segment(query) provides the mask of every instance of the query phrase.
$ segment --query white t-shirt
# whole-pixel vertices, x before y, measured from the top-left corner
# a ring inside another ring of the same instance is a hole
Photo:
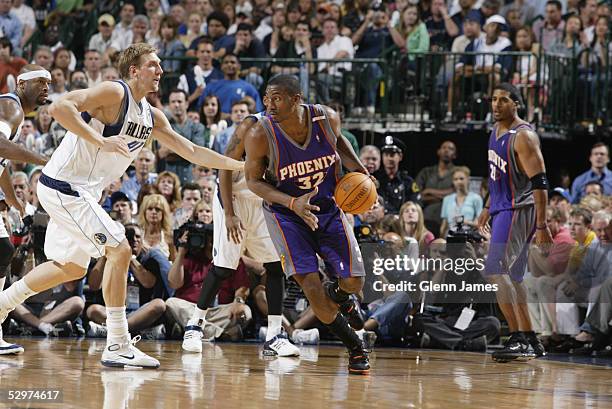
[[[324,42],[317,49],[317,58],[322,59],[333,59],[338,52],[345,51],[349,54],[346,58],[353,58],[355,52],[353,44],[351,39],[347,37],[338,35],[329,43]],[[351,63],[346,63],[332,63],[332,69],[328,72],[332,75],[342,75],[338,70],[340,67],[347,71],[351,71]],[[322,71],[328,63],[319,63],[318,71]]]
[[[24,4],[19,7],[14,7],[10,10],[17,16],[24,26],[28,26],[32,29],[36,29],[36,24],[35,15],[32,8]]]

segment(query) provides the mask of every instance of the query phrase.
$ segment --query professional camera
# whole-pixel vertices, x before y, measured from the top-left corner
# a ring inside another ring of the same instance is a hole
[[[46,231],[49,220],[48,214],[41,212],[36,212],[35,214],[26,216],[22,219],[23,225],[21,229],[13,233],[13,236],[18,237],[24,237],[31,234],[31,247],[35,249],[44,249]]]
[[[446,240],[450,244],[479,243],[483,242],[484,238],[473,228],[464,226],[464,216],[457,216],[454,220],[456,224],[456,228],[449,230]]]
[[[206,224],[199,222],[188,221],[184,224],[174,231],[174,243],[177,248],[181,246],[186,247],[189,251],[200,250],[204,249],[209,241],[212,242],[213,234],[213,224]],[[187,243],[180,243],[179,240],[181,238],[185,231],[188,231]]]
[[[23,238],[29,235],[31,239],[25,244],[20,244],[14,257],[14,262],[20,265],[25,261],[29,250],[33,250],[36,262],[37,265],[47,261],[44,251],[45,238],[47,226],[49,221],[49,217],[46,213],[37,211],[34,215],[25,216],[22,220],[23,224],[20,230],[13,232],[13,237],[19,238]]]

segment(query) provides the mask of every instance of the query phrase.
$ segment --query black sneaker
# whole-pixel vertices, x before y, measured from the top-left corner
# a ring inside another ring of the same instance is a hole
[[[523,361],[534,359],[536,356],[535,352],[529,350],[529,343],[521,333],[516,332],[511,334],[511,335],[504,345],[503,350],[495,351],[492,355],[492,359],[496,362],[502,363],[516,360]]]
[[[369,373],[370,367],[368,353],[366,349],[362,347],[359,347],[349,351],[349,363],[348,367],[349,371],[349,374],[365,375]]]
[[[547,355],[546,349],[545,348],[538,336],[534,333],[526,333],[524,335],[529,344],[533,349],[533,351],[536,355],[538,357],[543,357]]]

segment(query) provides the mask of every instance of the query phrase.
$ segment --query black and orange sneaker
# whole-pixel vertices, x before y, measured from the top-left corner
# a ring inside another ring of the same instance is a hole
[[[349,324],[354,330],[358,331],[364,329],[364,321],[365,323],[363,312],[357,299],[355,295],[350,295],[348,300],[338,305],[341,313],[345,316]]]
[[[366,349],[362,347],[359,347],[349,351],[349,363],[348,367],[349,371],[349,374],[364,375],[369,374],[370,367],[368,353]]]

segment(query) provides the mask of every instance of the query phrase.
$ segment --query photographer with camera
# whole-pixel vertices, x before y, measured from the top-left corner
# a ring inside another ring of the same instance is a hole
[[[149,339],[163,339],[165,335],[165,329],[163,323],[163,316],[166,310],[166,305],[163,300],[172,292],[167,283],[168,272],[170,268],[170,264],[167,259],[159,250],[146,248],[143,243],[143,232],[137,224],[129,224],[125,226],[126,236],[132,250],[132,258],[129,265],[126,304],[126,310],[128,314],[127,322],[130,333],[140,332],[143,337]],[[93,304],[87,308],[86,314],[89,320],[90,329],[88,333],[89,337],[105,337],[107,333],[105,324],[107,316],[106,306],[98,304]],[[95,291],[100,289],[103,285],[103,272],[107,260],[105,256],[99,258],[95,265],[89,273],[87,278],[90,290]]]
[[[168,316],[183,328],[187,327],[203,286],[210,286],[215,279],[214,273],[211,273],[212,264],[213,228],[207,214],[200,210],[208,205],[201,200],[195,207],[191,219],[177,230],[175,230],[175,243],[178,249],[177,256],[170,269],[168,277],[170,286],[176,290],[175,296],[166,301]],[[242,339],[242,331],[248,324],[252,318],[251,308],[244,303],[249,295],[250,282],[245,269],[244,263],[241,262],[232,277],[223,281],[218,293],[218,306],[207,309],[204,326],[202,330],[204,339],[210,340],[222,337],[235,341]]]
[[[406,333],[415,338],[407,340],[417,347],[470,351],[486,351],[488,343],[499,339],[501,325],[493,307],[494,295],[487,296],[476,291],[462,291],[452,290],[441,292],[422,291],[420,309],[411,318]],[[450,259],[476,259],[478,243],[482,242],[482,238],[461,230],[448,243],[443,239],[434,239],[429,248],[429,259],[443,260],[443,265]],[[432,271],[423,272],[421,279],[431,281],[429,287],[433,288],[437,285],[455,285],[461,289],[461,279],[470,284],[485,283],[478,270],[468,271],[461,274],[457,271],[449,271],[435,267]]]

